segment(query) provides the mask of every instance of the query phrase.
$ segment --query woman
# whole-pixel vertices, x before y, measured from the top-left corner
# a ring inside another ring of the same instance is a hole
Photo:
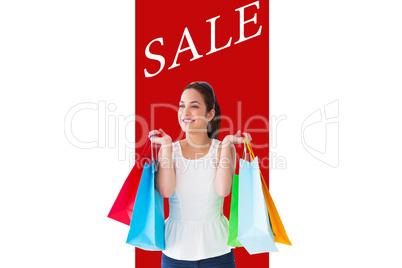
[[[234,144],[244,142],[239,130],[235,135],[227,135],[221,142],[217,140],[220,128],[220,109],[212,88],[207,82],[195,82],[186,86],[182,93],[178,115],[179,124],[186,135],[185,139],[172,143],[171,137],[161,129],[149,131],[149,136],[160,135],[160,137],[154,137],[154,142],[162,145],[158,157],[159,161],[158,170],[155,180],[155,186],[160,195],[169,199],[170,212],[165,224],[165,249],[162,253],[162,268],[179,267],[236,267],[233,252],[233,248],[227,245],[228,235],[228,220],[223,214],[223,199],[231,193],[232,180],[236,167],[236,154]],[[243,133],[250,141],[251,139],[248,133]]]

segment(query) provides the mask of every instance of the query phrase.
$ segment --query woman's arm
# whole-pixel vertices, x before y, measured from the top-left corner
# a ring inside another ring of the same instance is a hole
[[[153,142],[162,145],[159,151],[158,156],[158,171],[155,176],[155,188],[163,198],[169,198],[173,193],[175,189],[175,170],[173,162],[172,153],[172,140],[170,136],[165,133],[162,129],[150,131],[148,137],[154,136],[154,137]],[[155,136],[156,134],[160,134],[162,137]]]
[[[165,198],[169,198],[173,193],[175,189],[175,171],[173,163],[172,154],[172,144],[168,145],[165,145],[164,148],[159,150],[158,159],[159,164],[158,165],[158,171],[155,177],[155,187],[161,196]]]
[[[225,138],[222,142],[220,157],[215,179],[215,189],[218,195],[225,197],[230,194],[232,188],[233,176],[235,172],[236,168],[236,153],[234,145],[227,139]]]

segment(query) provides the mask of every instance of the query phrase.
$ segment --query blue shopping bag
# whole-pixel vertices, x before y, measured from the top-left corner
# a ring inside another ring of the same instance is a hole
[[[262,188],[258,161],[258,157],[255,157],[253,161],[249,162],[244,159],[240,159],[239,178],[238,209],[238,240],[250,254],[254,254],[268,252],[277,252],[278,250],[275,244],[273,233],[270,223],[269,216]]]
[[[137,193],[132,214],[129,231],[126,243],[145,250],[154,251],[160,251],[165,249],[164,220],[164,209],[163,198],[155,189],[155,176],[156,172],[155,165],[155,160],[153,154],[153,150],[152,148],[151,165],[145,163]],[[151,140],[152,143],[153,136]]]

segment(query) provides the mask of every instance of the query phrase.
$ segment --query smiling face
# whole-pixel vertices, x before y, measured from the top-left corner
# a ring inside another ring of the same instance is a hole
[[[204,100],[202,95],[196,90],[191,88],[185,90],[182,94],[180,102],[180,107],[178,113],[178,117],[179,123],[181,127],[184,132],[206,132],[208,123],[213,118],[215,113],[213,109],[207,113],[207,108]]]

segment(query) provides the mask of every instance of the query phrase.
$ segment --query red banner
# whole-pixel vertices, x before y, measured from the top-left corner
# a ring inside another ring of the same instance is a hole
[[[239,130],[250,133],[253,139],[253,149],[260,158],[268,159],[269,77],[269,1],[213,1],[207,0],[202,2],[184,1],[136,1],[135,53],[136,126],[137,151],[141,151],[150,130],[162,128],[175,141],[185,138],[178,123],[177,114],[181,93],[186,85],[195,81],[205,81],[212,85],[222,113],[221,131],[219,135],[219,140],[230,134],[234,134]],[[269,254],[249,255],[243,247],[234,249],[237,267],[269,267]],[[153,252],[136,249],[136,268],[161,267],[161,252]],[[229,219],[230,194],[225,200],[224,213]],[[268,179],[268,164],[262,164],[261,168],[265,178]],[[165,202],[165,214],[168,215],[168,203]]]

